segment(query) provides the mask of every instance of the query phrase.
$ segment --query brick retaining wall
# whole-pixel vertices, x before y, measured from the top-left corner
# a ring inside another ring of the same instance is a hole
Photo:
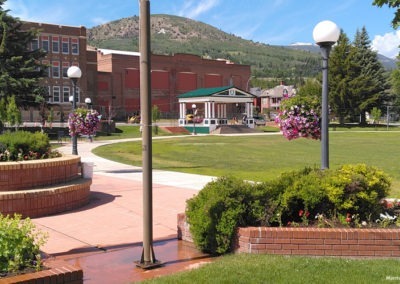
[[[75,284],[79,284],[83,283],[83,269],[68,264],[63,261],[52,261],[50,269],[37,272],[20,275],[4,278],[0,278],[0,283],[7,284],[27,284],[25,283],[34,284],[52,283]]]
[[[400,229],[364,229],[342,228],[298,228],[282,227],[248,227],[238,229],[235,251],[239,253],[271,254],[292,255],[335,256],[370,257],[400,257]],[[192,241],[189,226],[185,221],[185,214],[178,214],[178,238],[187,241]]]
[[[78,156],[68,156],[50,159],[13,162],[0,162],[0,191],[11,191],[29,189],[50,185],[68,182],[77,178],[81,174],[80,157]]]
[[[92,181],[92,179],[79,178],[64,184],[39,189],[16,191],[10,191],[0,192],[0,212],[4,215],[17,213],[22,215],[24,217],[29,217],[31,218],[44,216],[59,213],[81,207],[89,202],[90,188]]]

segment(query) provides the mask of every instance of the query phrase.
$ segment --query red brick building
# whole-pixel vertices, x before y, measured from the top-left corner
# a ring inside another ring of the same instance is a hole
[[[42,84],[48,88],[48,101],[55,108],[59,118],[64,115],[70,110],[71,106],[69,102],[69,98],[72,94],[72,82],[67,76],[67,71],[70,66],[79,66],[82,71],[82,77],[79,82],[79,86],[77,95],[78,101],[82,101],[82,96],[93,93],[93,90],[88,90],[88,77],[90,74],[88,67],[86,29],[85,27],[75,27],[29,22],[23,22],[23,29],[33,29],[41,31],[39,35],[31,44],[29,48],[33,50],[39,48],[43,49],[48,52],[42,62],[50,67],[47,70],[48,77],[43,80]],[[24,121],[38,121],[38,110],[31,110],[23,113],[23,117]]]
[[[179,108],[178,95],[198,88],[217,87],[232,85],[244,89],[250,76],[250,66],[234,64],[225,60],[214,60],[204,59],[196,55],[182,54],[176,54],[172,56],[158,55],[151,55],[151,74],[152,104],[157,105],[161,112],[167,117],[171,117],[178,118]],[[97,58],[98,68],[98,91],[95,103],[104,108],[108,108],[111,104],[119,116],[128,116],[139,112],[140,108],[140,81],[139,58],[140,54],[136,52],[126,52],[102,49],[99,49]]]
[[[42,62],[49,64],[48,77],[41,82],[48,87],[48,101],[55,111],[55,121],[59,120],[69,112],[71,108],[69,98],[72,93],[72,82],[67,76],[67,71],[69,67],[74,65],[79,66],[82,71],[82,76],[78,83],[78,105],[84,105],[85,98],[90,98],[94,108],[98,109],[105,117],[111,116],[120,119],[126,120],[129,116],[140,113],[140,90],[139,53],[93,48],[87,46],[86,27],[72,27],[40,23],[24,22],[24,29],[36,28],[41,32],[38,38],[31,44],[30,49],[41,48],[47,50],[47,55]],[[178,95],[198,88],[218,87],[231,85],[245,90],[250,76],[250,66],[235,64],[226,60],[211,60],[188,54],[176,54],[171,56],[163,55],[151,55],[151,74],[152,104],[157,105],[164,117],[178,118],[179,110]],[[37,111],[30,110],[29,114],[24,114],[24,121],[38,121]]]

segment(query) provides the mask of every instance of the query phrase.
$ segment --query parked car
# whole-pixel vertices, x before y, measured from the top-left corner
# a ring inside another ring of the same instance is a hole
[[[258,126],[260,125],[265,126],[266,122],[264,118],[265,117],[259,116],[255,116],[253,117],[254,119],[254,124]]]

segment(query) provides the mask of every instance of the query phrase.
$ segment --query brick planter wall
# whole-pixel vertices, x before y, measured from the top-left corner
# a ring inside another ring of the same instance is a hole
[[[93,179],[87,179],[79,178],[79,179],[55,186],[29,190],[0,192],[0,212],[4,215],[17,213],[25,217],[33,218],[50,215],[63,212],[81,207],[89,202],[90,188]]]
[[[0,278],[0,283],[9,284],[7,283],[20,284],[27,284],[25,283],[34,284],[52,283],[75,284],[79,284],[83,283],[83,273],[82,269],[68,264],[63,261],[56,261],[51,263],[50,269],[37,272],[20,275],[4,278]]]
[[[37,160],[14,162],[0,162],[0,191],[11,191],[28,189],[68,182],[77,178],[78,178],[81,173],[80,164],[80,156],[69,156],[51,159]]]
[[[37,160],[18,162],[4,162],[0,163],[0,213],[4,215],[17,213],[25,217],[39,217],[54,214],[81,207],[89,202],[90,187],[92,182],[91,178],[86,179],[82,178],[80,156],[67,155],[63,157],[44,160]]]
[[[368,229],[334,228],[299,228],[257,227],[238,228],[235,252],[240,253],[272,254],[291,255],[335,256],[370,257],[400,257],[400,229]],[[185,221],[185,214],[178,214],[178,238],[188,241],[192,241],[188,225]]]

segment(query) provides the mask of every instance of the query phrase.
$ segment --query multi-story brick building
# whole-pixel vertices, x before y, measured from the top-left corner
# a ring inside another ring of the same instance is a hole
[[[72,82],[67,76],[67,71],[69,67],[74,65],[79,66],[82,71],[82,76],[78,83],[78,105],[82,105],[87,97],[91,99],[93,106],[106,116],[110,114],[119,119],[125,119],[129,116],[140,112],[140,66],[139,53],[102,49],[97,49],[87,46],[86,27],[72,27],[38,23],[24,22],[24,29],[34,28],[39,30],[40,34],[37,39],[33,41],[30,48],[42,48],[48,52],[42,63],[49,64],[48,77],[43,80],[42,84],[48,87],[48,103],[53,106],[56,121],[69,112],[71,108],[69,98],[72,93]],[[179,106],[177,95],[199,88],[228,86],[232,85],[245,91],[250,77],[250,65],[235,64],[226,60],[216,60],[204,59],[196,55],[182,54],[169,55],[153,55],[151,57],[152,104],[157,105],[164,116],[178,118]],[[28,115],[24,114],[24,120],[33,121],[38,120],[38,113],[31,110]]]
[[[72,95],[72,82],[67,76],[67,71],[69,67],[74,65],[80,67],[82,71],[82,77],[79,82],[79,86],[77,94],[78,101],[82,101],[82,96],[91,93],[91,89],[88,93],[88,74],[87,50],[86,27],[74,27],[40,23],[28,22],[23,22],[23,29],[35,29],[40,31],[39,35],[31,44],[30,48],[34,49],[41,48],[48,52],[42,62],[49,66],[47,72],[48,76],[41,83],[48,88],[48,95],[47,99],[50,104],[54,106],[58,117],[62,117],[64,113],[69,112],[71,105],[68,98]],[[38,120],[38,115],[37,111],[31,110],[28,112],[24,112],[24,119],[29,121]]]

